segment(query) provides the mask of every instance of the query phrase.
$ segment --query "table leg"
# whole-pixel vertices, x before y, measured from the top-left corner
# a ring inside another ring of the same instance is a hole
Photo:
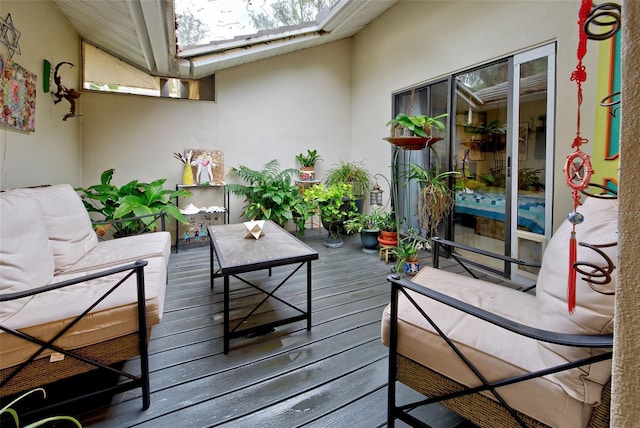
[[[312,323],[311,318],[312,308],[311,310],[312,300],[311,292],[312,290],[312,276],[311,261],[307,261],[307,331],[311,330],[311,325]]]
[[[223,316],[224,320],[224,339],[223,337],[224,345],[224,354],[228,354],[229,350],[230,335],[229,332],[229,314],[230,310],[229,283],[229,275],[224,275],[224,306],[223,310],[224,312]]]
[[[212,291],[214,287],[214,279],[215,275],[214,266],[214,251],[212,243],[210,246],[210,286]]]

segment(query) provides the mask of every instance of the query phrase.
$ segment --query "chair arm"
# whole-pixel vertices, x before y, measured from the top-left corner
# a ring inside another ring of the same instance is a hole
[[[136,262],[108,269],[103,271],[97,272],[71,279],[19,292],[11,293],[5,293],[0,295],[0,302],[4,302],[31,296],[58,289],[96,279],[131,270],[135,272],[140,271],[140,275],[143,269],[149,262],[145,260],[138,260]]]
[[[405,288],[447,305],[514,333],[545,342],[567,346],[595,348],[613,348],[613,334],[594,335],[562,333],[540,329],[522,324],[451,297],[416,283],[400,277],[396,274],[391,274],[386,279],[392,283],[392,295],[395,296]],[[407,295],[408,299],[417,307],[419,306]]]
[[[432,237],[433,247],[434,254],[439,252],[439,247],[441,246],[457,248],[476,253],[486,256],[501,260],[520,265],[532,267],[541,267],[541,262],[534,262],[517,259],[511,257],[466,245],[437,237]]]

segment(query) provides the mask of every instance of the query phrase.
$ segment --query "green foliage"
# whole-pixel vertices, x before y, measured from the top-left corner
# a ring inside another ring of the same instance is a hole
[[[269,161],[258,171],[242,165],[230,169],[231,173],[249,184],[228,184],[227,189],[235,195],[244,196],[246,204],[243,209],[243,213],[246,218],[252,220],[272,220],[283,227],[288,220],[292,220],[294,213],[305,213],[308,208],[301,206],[302,200],[299,189],[293,182],[293,178],[298,176],[299,171],[292,168],[281,170],[277,159]]]
[[[485,125],[474,125],[471,129],[470,127],[469,133],[480,134],[505,134],[507,127],[506,123],[501,122],[499,119],[495,119]]]
[[[437,128],[440,132],[444,132],[445,128],[445,124],[440,119],[448,116],[448,114],[446,113],[433,117],[425,115],[416,115],[410,116],[404,113],[399,113],[395,118],[387,122],[386,126],[392,125],[392,129],[397,128],[404,128],[414,135],[425,138],[429,138],[432,134],[432,128]]]
[[[20,427],[19,417],[16,411],[12,408],[16,403],[29,395],[40,391],[45,399],[47,394],[43,388],[37,388],[23,394],[0,409],[0,416],[6,413],[12,417],[16,427]],[[77,427],[82,428],[82,426],[78,420],[70,416],[51,416],[53,417],[48,417],[24,426],[24,428],[36,428],[53,422],[64,421],[68,421],[72,423]]]
[[[341,160],[338,164],[333,166],[328,172],[324,180],[324,183],[329,186],[341,183],[350,183],[353,187],[353,191],[356,196],[360,196],[369,192],[371,188],[371,175],[368,170],[364,167],[362,162],[353,161],[349,162],[343,161]]]
[[[326,7],[331,7],[335,2],[335,0],[298,0],[294,1],[288,0],[276,0],[271,5],[271,11],[267,10],[266,7],[259,7],[254,10],[247,8],[250,17],[255,27],[260,30],[273,29],[284,26],[298,25],[307,22],[311,22],[316,20],[316,16]]]
[[[301,167],[310,167],[314,166],[316,162],[322,160],[322,157],[318,154],[316,149],[312,150],[307,149],[307,155],[301,153],[295,156],[298,162],[299,162]]]
[[[119,188],[111,183],[115,169],[104,170],[101,176],[101,184],[91,186],[87,188],[75,188],[79,193],[88,212],[102,214],[104,222],[159,213],[163,212],[183,223],[188,222],[172,201],[177,197],[184,197],[191,196],[191,192],[184,190],[173,191],[162,188],[167,179],[159,179],[149,183],[143,183],[136,180],[130,182]],[[153,216],[114,224],[112,226],[115,230],[114,236],[127,236],[139,234],[147,230],[155,230],[158,226]]]
[[[382,212],[379,221],[380,230],[385,231],[393,232],[397,231],[397,224],[395,216],[393,211],[385,211],[387,212]]]
[[[381,230],[381,225],[383,221],[383,214],[380,210],[375,210],[369,214],[360,213],[349,219],[344,222],[345,230],[349,233],[358,233],[364,230]]]
[[[404,237],[403,239],[399,240],[397,246],[390,250],[391,254],[395,255],[396,261],[395,272],[402,275],[404,271],[403,266],[405,262],[416,259],[419,251],[428,247],[427,246],[424,240],[418,236],[414,230],[410,230],[408,236]]]
[[[449,188],[448,177],[460,174],[455,171],[449,171],[438,173],[433,173],[417,165],[412,163],[404,176],[405,184],[412,180],[416,180],[420,188],[416,201],[417,213],[418,219],[421,227],[429,233],[429,236],[435,236],[438,226],[454,206],[455,200],[453,191]]]
[[[337,236],[341,227],[343,222],[354,216],[357,211],[356,205],[354,201],[355,197],[353,191],[353,185],[345,183],[336,183],[331,185],[317,184],[305,190],[304,195],[304,200],[319,208],[322,220],[330,226],[328,232],[334,236]]]

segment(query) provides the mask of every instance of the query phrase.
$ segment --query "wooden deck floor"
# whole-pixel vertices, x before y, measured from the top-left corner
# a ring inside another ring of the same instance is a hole
[[[90,427],[299,427],[378,427],[386,425],[387,348],[380,343],[380,322],[382,310],[389,301],[389,288],[386,277],[391,267],[378,259],[377,255],[360,252],[359,236],[347,238],[342,249],[328,249],[322,246],[323,240],[316,231],[307,231],[304,241],[319,252],[319,260],[313,262],[312,329],[308,332],[303,321],[280,327],[267,335],[232,340],[230,354],[223,355],[222,324],[222,280],[218,279],[213,292],[209,285],[209,246],[182,250],[170,257],[169,280],[163,319],[153,330],[150,346],[152,403],[148,411],[142,411],[138,389],[112,398],[110,408],[83,422]],[[246,305],[262,298],[258,292],[240,281],[234,280],[231,286],[233,315],[240,313]],[[471,426],[443,408],[436,408],[420,416],[432,425],[441,428]],[[292,300],[302,305],[305,300],[304,277],[292,277],[284,287]],[[271,279],[263,272],[251,274],[253,279],[264,278],[266,288],[277,284],[289,271],[282,267],[274,270]],[[265,305],[257,317],[267,317],[282,306],[276,302]],[[399,393],[406,397],[416,397],[414,392],[401,387]],[[422,263],[430,264],[429,255],[425,254]]]

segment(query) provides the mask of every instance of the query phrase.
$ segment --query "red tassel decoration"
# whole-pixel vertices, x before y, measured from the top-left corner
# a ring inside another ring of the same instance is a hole
[[[571,315],[574,311],[576,306],[576,279],[577,273],[573,266],[577,259],[577,243],[575,229],[571,233],[569,252],[569,261],[568,284],[567,293],[568,311]]]

